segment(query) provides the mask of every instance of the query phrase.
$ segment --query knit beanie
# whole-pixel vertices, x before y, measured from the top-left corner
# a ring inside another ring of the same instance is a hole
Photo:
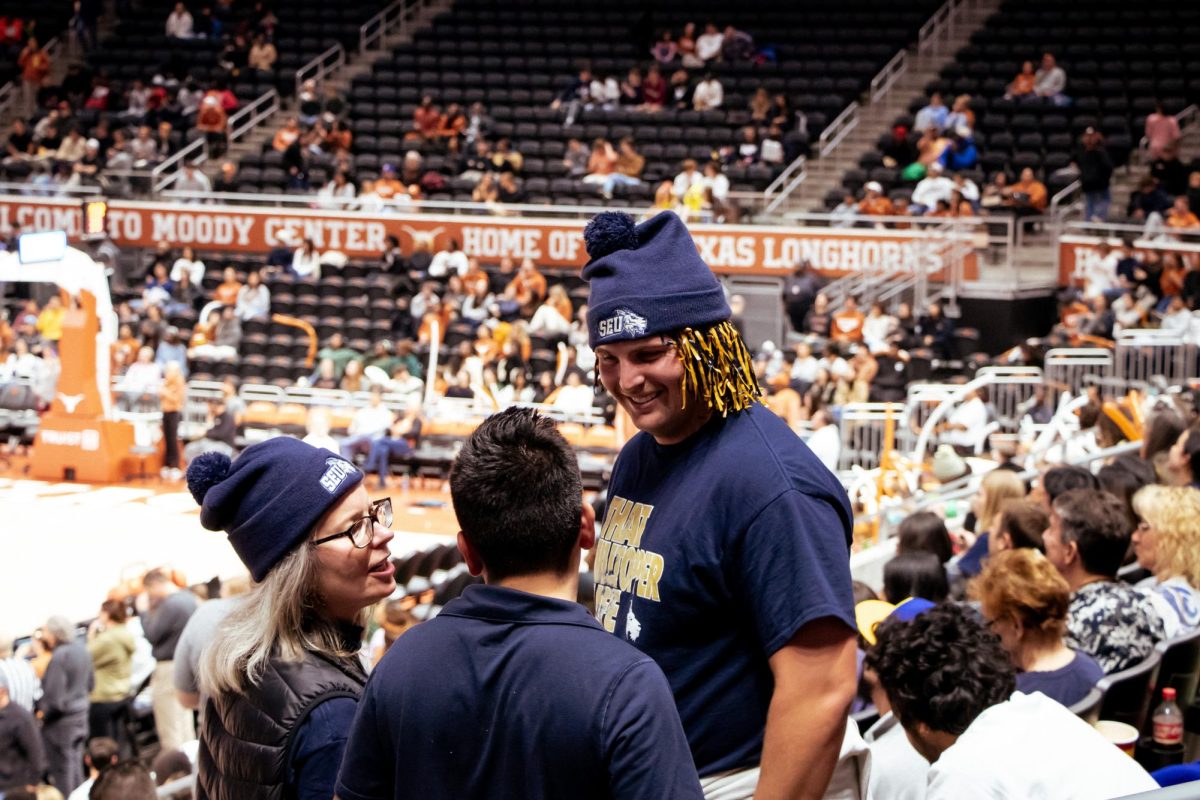
[[[639,225],[627,213],[600,212],[584,229],[585,245],[590,258],[581,275],[590,287],[587,318],[590,347],[666,334],[674,340],[685,370],[682,385],[685,408],[689,396],[698,396],[721,415],[750,407],[761,394],[746,346],[730,321],[731,311],[719,281],[700,256],[694,242],[679,215],[667,210]]]
[[[582,278],[589,282],[588,323],[590,346],[681,331],[687,327],[701,328],[730,318],[731,312],[720,282],[700,257],[695,244],[678,214],[666,210],[638,226],[629,214],[602,211],[586,226],[584,233],[585,245],[591,261],[583,268]]]
[[[234,460],[220,453],[206,453],[193,460],[187,471],[187,487],[201,508],[201,523],[207,530],[225,530],[236,553],[249,570],[254,581],[261,582],[273,567],[310,534],[317,522],[363,479],[363,474],[351,463],[325,449],[317,448],[291,437],[281,436],[248,447]]]

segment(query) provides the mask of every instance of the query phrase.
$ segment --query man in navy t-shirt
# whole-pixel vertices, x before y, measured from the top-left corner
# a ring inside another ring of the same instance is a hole
[[[747,350],[732,324],[723,291],[678,216],[665,212],[638,226],[627,216],[605,212],[591,222],[584,234],[591,260],[582,274],[590,283],[588,326],[600,380],[640,431],[621,451],[612,475],[605,517],[594,553],[597,617],[605,628],[654,658],[668,677],[706,794],[724,797],[817,798],[823,795],[837,764],[855,684],[856,646],[849,560],[852,513],[840,483],[780,419],[758,402],[758,387]]]
[[[414,627],[396,641],[369,678],[345,752],[336,792],[342,800],[505,798],[663,798],[697,800],[703,795],[666,678],[652,659],[609,635],[576,601],[581,548],[592,547],[595,535],[595,513],[584,503],[575,455],[550,420],[529,410],[515,408],[490,417],[469,437],[451,472],[452,499],[461,529],[458,545],[472,574],[483,574],[487,584],[471,586],[434,619]]]

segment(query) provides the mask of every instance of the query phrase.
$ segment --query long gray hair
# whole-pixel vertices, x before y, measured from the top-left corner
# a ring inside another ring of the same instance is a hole
[[[319,566],[315,549],[306,540],[276,565],[263,580],[250,590],[223,621],[200,663],[199,675],[202,692],[211,698],[225,692],[236,692],[258,683],[270,659],[277,656],[286,661],[300,661],[306,652],[319,653],[335,659],[350,660],[357,655],[345,648],[337,625],[321,613],[322,602],[317,587]],[[365,609],[355,621],[362,625],[365,620]]]

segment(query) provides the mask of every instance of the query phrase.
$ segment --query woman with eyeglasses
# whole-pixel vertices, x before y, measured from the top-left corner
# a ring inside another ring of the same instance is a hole
[[[188,468],[188,488],[201,506],[200,522],[207,530],[223,530],[256,583],[245,601],[228,616],[200,661],[201,725],[197,798],[293,798],[331,798],[342,753],[366,676],[360,652],[367,609],[391,594],[395,586],[388,544],[393,539],[391,500],[371,502],[363,483],[363,473],[343,458],[288,437],[279,437],[248,447],[235,461],[217,452],[198,457]]]
[[[1200,628],[1200,491],[1190,487],[1168,487],[1155,484],[1140,489],[1133,497],[1133,509],[1140,521],[1133,535],[1134,551],[1139,565],[1151,572],[1151,576],[1138,583],[1137,587],[1148,593],[1164,622],[1166,637],[1172,639]]]

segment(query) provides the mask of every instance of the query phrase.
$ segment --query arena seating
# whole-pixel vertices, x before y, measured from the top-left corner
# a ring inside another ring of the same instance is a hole
[[[439,151],[404,140],[420,97],[429,93],[437,104],[482,102],[495,122],[492,137],[508,137],[524,158],[525,189],[530,203],[600,203],[597,186],[567,179],[561,160],[566,140],[633,137],[647,161],[644,185],[618,194],[615,203],[650,199],[655,181],[675,176],[684,157],[708,160],[716,148],[735,143],[739,127],[750,121],[746,102],[758,86],[786,94],[807,118],[807,128],[814,136],[864,89],[877,71],[908,41],[938,4],[926,0],[901,6],[880,0],[850,0],[831,10],[825,3],[757,3],[748,9],[712,1],[656,3],[652,13],[630,0],[583,12],[564,0],[531,0],[517,4],[464,0],[363,77],[355,78],[350,96],[358,178],[375,178],[382,163],[398,163],[405,150],[418,149],[426,153],[425,169],[453,175],[455,169]],[[587,111],[566,128],[563,113],[549,106],[584,61],[598,74],[624,76],[631,67],[648,65],[651,36],[662,27],[678,31],[690,20],[702,26],[709,18],[721,26],[729,23],[752,34],[759,49],[772,48],[776,62],[711,65],[725,89],[724,108],[714,111]],[[282,190],[286,177],[276,169],[278,156],[265,146],[263,155],[242,160],[242,178],[263,190]],[[728,169],[733,190],[762,190],[778,171],[762,164]],[[452,178],[434,200],[470,200],[474,183]],[[311,185],[320,186],[329,173],[318,165],[310,171]]]
[[[1072,179],[1054,176],[1055,171],[1067,166],[1084,130],[1092,127],[1102,132],[1115,165],[1124,164],[1140,138],[1145,118],[1159,98],[1168,113],[1177,113],[1200,96],[1200,7],[1182,0],[1142,5],[1112,0],[1083,4],[1062,0],[1008,0],[926,89],[926,95],[941,91],[948,104],[957,95],[969,94],[976,117],[975,137],[980,153],[979,167],[964,174],[982,186],[985,177],[1002,170],[1013,176],[1026,167],[1032,167],[1053,194]],[[1023,103],[1003,96],[1025,60],[1037,62],[1043,52],[1051,52],[1066,72],[1069,106],[1060,107],[1047,103]],[[841,188],[824,199],[830,208],[848,191],[856,193],[867,180],[879,181],[890,194],[905,194],[897,169],[884,168],[879,150],[864,154],[857,169],[847,172]],[[912,100],[909,113],[895,120],[912,128],[915,113],[927,103],[927,95]],[[890,134],[883,135],[878,145],[881,150]]]
[[[17,61],[25,36],[31,32],[39,38],[39,43],[44,47],[55,37],[64,33],[71,15],[71,3],[47,3],[34,0],[8,0],[0,11],[0,86],[13,81],[20,84],[20,70]],[[10,41],[5,29],[15,20],[19,20],[20,32],[13,31],[21,41]]]

